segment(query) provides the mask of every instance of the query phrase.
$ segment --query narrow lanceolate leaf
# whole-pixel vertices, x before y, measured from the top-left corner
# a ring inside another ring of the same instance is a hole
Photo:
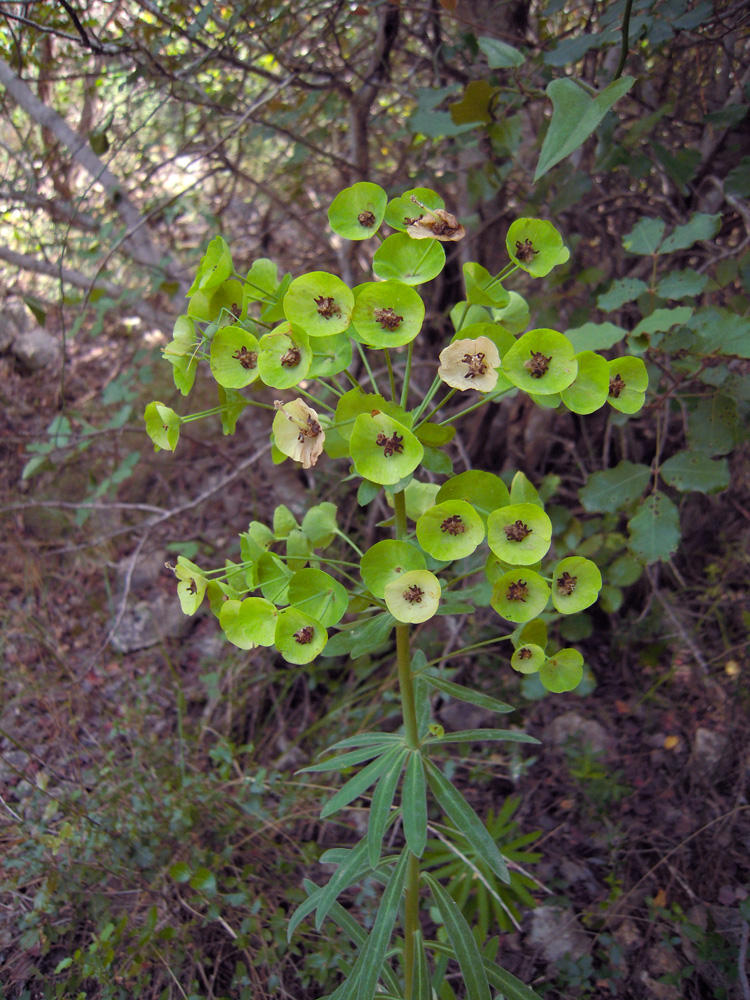
[[[395,733],[375,732],[368,732],[355,735],[342,740],[327,748],[326,752],[333,752],[337,750],[352,747],[360,747],[390,743],[403,743],[403,736]]]
[[[406,748],[399,748],[399,752],[393,755],[387,768],[380,778],[372,796],[368,825],[367,840],[370,865],[374,868],[379,861],[384,834],[387,827],[396,790],[405,760],[409,752]]]
[[[507,866],[493,838],[475,812],[453,785],[433,763],[426,758],[425,765],[428,782],[438,802],[451,821],[496,875],[507,885],[510,881]]]
[[[421,857],[425,847],[427,834],[427,819],[426,786],[422,756],[419,751],[412,751],[407,765],[402,794],[402,804],[404,832],[409,850],[417,857]]]
[[[456,699],[485,709],[496,713],[503,714],[514,711],[513,707],[489,696],[436,676],[432,675],[425,675],[425,679],[431,686]]]
[[[349,853],[348,857],[341,863],[317,898],[315,927],[319,931],[331,907],[338,896],[343,890],[361,879],[369,869],[369,860],[366,849],[366,840],[364,837]],[[308,899],[300,908],[301,909],[309,903]],[[296,918],[297,912],[292,919]]]
[[[363,948],[367,940],[367,933],[355,919],[348,910],[336,902],[332,906],[329,913],[329,917],[349,938],[359,949]],[[390,990],[396,994],[399,990],[398,978],[388,966],[384,964],[382,972],[384,980]],[[305,878],[303,885],[306,891],[312,895],[319,890],[315,883]]]
[[[321,820],[326,818],[347,805],[366,791],[369,787],[375,783],[388,766],[393,756],[400,752],[400,748],[396,747],[387,751],[357,774],[346,782],[326,804],[320,814]]]
[[[361,962],[363,967],[359,980],[356,996],[358,1000],[372,1000],[379,980],[382,974],[382,967],[386,957],[403,892],[406,874],[409,851],[405,849],[396,864],[382,897],[378,913],[367,943],[360,955],[357,965]]]
[[[455,732],[440,737],[428,738],[424,741],[425,745],[433,746],[452,743],[480,741],[503,741],[522,742],[536,744],[540,741],[522,731],[495,729],[478,729]]]
[[[488,959],[483,958],[483,964],[488,981],[496,989],[500,990],[506,1000],[541,1000],[540,996],[533,990],[516,977]],[[431,941],[426,943],[430,950],[446,959],[454,957],[453,948],[443,942]]]
[[[430,975],[424,943],[421,932],[417,930],[414,937],[414,964],[412,982],[412,990],[413,1000],[432,1000],[432,995]]]
[[[377,744],[352,751],[303,768],[295,773],[299,774],[309,772],[342,771],[346,768],[381,755],[390,748],[392,744]]]
[[[466,989],[467,1000],[490,1000],[490,989],[481,954],[476,941],[461,911],[455,902],[437,881],[428,874],[424,874],[425,879],[430,888],[442,918],[457,961],[462,973]]]

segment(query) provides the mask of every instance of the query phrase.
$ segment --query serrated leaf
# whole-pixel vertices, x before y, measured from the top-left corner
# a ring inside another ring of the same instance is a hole
[[[682,491],[693,490],[704,493],[715,493],[728,488],[730,481],[730,470],[726,458],[713,459],[702,452],[680,451],[661,465],[660,472],[665,481],[670,485]]]
[[[664,241],[657,252],[661,255],[689,248],[696,242],[712,239],[717,233],[721,225],[721,212],[714,215],[703,213],[695,213],[687,223],[677,227]]]
[[[410,752],[405,775],[402,794],[402,807],[404,832],[409,850],[417,857],[421,857],[425,847],[427,832],[427,819],[426,786],[422,756],[418,749]]]
[[[614,81],[593,99],[571,79],[557,79],[548,84],[546,91],[553,104],[553,115],[543,143],[533,182],[538,181],[550,168],[581,146],[596,128],[609,110],[630,88],[634,82],[634,78],[626,76]]]
[[[513,707],[485,694],[428,673],[425,678],[429,685],[456,699],[496,713],[503,714],[514,711]]]
[[[683,325],[692,317],[693,309],[689,305],[672,308],[662,308],[656,309],[650,314],[639,322],[630,335],[636,337],[644,333],[649,334],[667,331],[677,325]]]
[[[606,322],[602,323],[587,323],[580,327],[567,330],[566,335],[573,345],[577,353],[586,350],[598,351],[609,349],[624,338],[628,334],[625,329],[612,323]]]
[[[430,760],[426,758],[425,763],[427,779],[435,797],[450,820],[471,845],[480,857],[503,882],[509,883],[510,879],[506,864],[494,840],[471,806],[444,775]]]
[[[702,292],[708,281],[708,276],[689,269],[672,272],[664,276],[659,282],[656,289],[656,294],[664,299],[678,299],[697,296]]]
[[[597,308],[607,311],[618,309],[626,303],[634,301],[643,293],[649,290],[646,283],[640,279],[630,278],[624,278],[613,281],[606,293],[600,294],[597,299]]]
[[[614,468],[592,474],[583,488],[579,490],[579,497],[586,511],[593,512],[615,513],[640,497],[647,486],[651,473],[647,466],[624,460]]]
[[[699,401],[695,408],[690,410],[688,418],[688,445],[693,450],[707,453],[711,455],[725,455],[734,448],[739,430],[737,407],[735,400],[725,395],[717,394]]]
[[[681,536],[678,510],[665,494],[658,492],[648,497],[641,505],[636,515],[627,522],[630,535],[628,547],[636,558],[647,564],[668,559],[678,548]]]
[[[442,917],[454,954],[462,973],[466,989],[466,996],[472,1000],[490,1000],[490,991],[482,957],[475,939],[459,907],[435,878],[425,872],[424,878],[428,885]]]
[[[654,218],[644,218],[637,223],[631,232],[622,237],[622,244],[627,252],[640,255],[648,255],[655,254],[662,240],[666,226],[662,220]]]

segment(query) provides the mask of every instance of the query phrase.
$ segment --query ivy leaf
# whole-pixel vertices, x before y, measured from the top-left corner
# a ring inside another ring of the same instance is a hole
[[[606,293],[600,294],[597,299],[597,308],[607,311],[618,309],[624,304],[635,300],[643,293],[649,290],[646,283],[640,279],[630,278],[623,278],[614,281]]]
[[[663,493],[657,492],[646,499],[640,507],[638,513],[627,522],[630,535],[628,545],[630,550],[639,561],[647,564],[668,559],[677,549],[681,537],[679,513],[676,507]]]
[[[704,493],[715,493],[726,489],[730,482],[730,473],[728,463],[725,458],[714,460],[704,453],[684,450],[678,453],[662,464],[660,471],[662,476],[668,484],[683,491],[693,490]]]
[[[579,497],[586,511],[595,512],[613,513],[627,506],[641,496],[649,481],[650,470],[647,466],[624,460],[612,469],[595,473],[590,476],[585,486],[579,490]]]
[[[545,89],[553,104],[553,113],[551,122],[543,144],[533,182],[538,181],[550,168],[581,146],[596,128],[610,109],[633,86],[634,78],[627,76],[614,81],[593,99],[571,79],[554,79]]]
[[[721,213],[711,215],[704,213],[695,213],[687,223],[677,227],[664,241],[658,251],[659,255],[670,253],[691,247],[694,243],[712,239],[717,233],[721,225]]]

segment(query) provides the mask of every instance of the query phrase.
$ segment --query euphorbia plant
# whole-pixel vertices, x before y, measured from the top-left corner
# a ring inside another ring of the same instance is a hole
[[[497,614],[497,637],[455,651],[464,654],[507,640],[513,649],[509,666],[523,674],[537,673],[548,691],[570,691],[582,680],[583,658],[576,650],[549,647],[545,615],[576,613],[594,603],[603,581],[594,562],[559,548],[539,493],[521,472],[508,485],[495,474],[474,469],[453,476],[450,449],[455,423],[469,413],[523,389],[541,402],[588,414],[608,400],[619,408],[642,388],[643,372],[637,358],[615,367],[590,350],[577,355],[567,337],[551,329],[526,329],[529,307],[502,284],[518,267],[540,277],[569,257],[560,235],[549,222],[520,218],[508,231],[509,265],[495,277],[475,262],[464,265],[467,297],[450,311],[456,334],[440,353],[433,384],[417,397],[410,380],[413,348],[426,314],[417,286],[437,275],[445,263],[444,243],[460,239],[464,230],[435,192],[419,188],[389,201],[381,187],[357,184],[338,194],[330,209],[331,228],[344,240],[382,239],[371,259],[375,278],[351,289],[335,275],[318,271],[280,280],[273,262],[256,260],[246,277],[236,274],[224,240],[213,240],[199,267],[187,311],[164,353],[173,366],[176,386],[187,396],[198,364],[206,359],[219,386],[219,405],[203,414],[181,417],[158,401],[146,408],[146,427],[157,448],[175,449],[181,423],[217,412],[231,434],[245,405],[273,408],[273,458],[314,468],[324,453],[339,465],[343,482],[357,482],[357,499],[364,508],[383,490],[395,514],[383,526],[385,536],[364,553],[340,528],[334,503],[314,504],[299,522],[284,505],[276,509],[270,526],[254,520],[240,536],[242,561],[207,571],[181,557],[175,569],[183,611],[193,615],[206,594],[228,640],[243,649],[271,646],[290,664],[303,665],[323,656],[351,656],[394,647],[403,724],[398,731],[357,732],[330,747],[325,760],[302,770],[333,773],[364,765],[338,789],[320,813],[328,817],[368,792],[371,796],[367,833],[355,847],[328,851],[320,860],[338,867],[325,887],[307,883],[308,897],[289,922],[289,935],[312,912],[318,929],[328,916],[359,948],[359,957],[333,995],[338,1000],[383,996],[427,1000],[440,985],[448,959],[457,960],[470,998],[489,1000],[491,986],[507,997],[530,998],[536,994],[483,953],[452,895],[420,864],[433,818],[447,817],[441,838],[467,866],[466,843],[490,877],[508,883],[507,863],[479,816],[437,763],[454,745],[476,741],[537,742],[517,729],[485,729],[446,734],[430,717],[430,694],[436,691],[502,715],[512,707],[485,693],[460,685],[412,643],[414,632],[440,616],[489,605]],[[336,900],[340,893],[367,876],[385,887],[369,934]],[[428,941],[420,918],[430,896],[445,929]],[[396,234],[379,234],[384,219]],[[448,401],[467,403],[447,412]]]

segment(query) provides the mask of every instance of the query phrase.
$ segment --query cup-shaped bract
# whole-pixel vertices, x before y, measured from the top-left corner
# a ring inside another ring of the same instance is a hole
[[[509,291],[510,301],[506,307],[491,309],[492,318],[513,334],[522,333],[528,325],[530,316],[530,308],[526,300],[517,291]]]
[[[410,342],[420,333],[425,313],[424,301],[414,289],[401,281],[389,280],[362,284],[358,289],[351,321],[362,342],[369,346],[377,348],[400,347]]]
[[[360,415],[355,420],[350,441],[350,454],[358,474],[364,478],[382,485],[393,485],[413,472],[423,459],[424,447],[410,430],[381,411],[374,410]]]
[[[280,612],[277,619],[274,640],[276,648],[287,662],[298,665],[309,663],[319,655],[327,643],[327,632],[324,626],[316,619],[295,607],[289,607]]]
[[[369,413],[375,410],[387,413],[397,421],[407,426],[411,426],[411,416],[397,404],[377,394],[364,393],[358,388],[353,388],[344,394],[337,403],[335,415],[335,424],[343,438],[348,441],[351,437],[355,420],[361,413]]]
[[[445,264],[445,251],[438,240],[416,241],[405,233],[396,233],[386,238],[374,255],[372,269],[376,276],[384,280],[397,280],[409,285],[417,285],[433,279],[441,272]]]
[[[507,329],[498,323],[478,322],[460,328],[452,337],[451,343],[466,339],[475,340],[483,337],[489,339],[495,346],[501,359],[516,342],[516,337]]]
[[[283,300],[284,314],[291,324],[301,327],[310,337],[327,337],[344,331],[349,327],[354,301],[354,294],[340,278],[327,272],[319,271],[311,271],[293,280],[290,285]]]
[[[360,573],[365,585],[375,598],[382,599],[387,585],[400,579],[407,572],[425,569],[426,563],[423,553],[415,546],[407,542],[393,539],[385,539],[374,544],[364,554],[360,563]]]
[[[492,592],[491,605],[500,616],[511,622],[518,623],[530,621],[542,612],[546,606],[550,595],[550,590],[543,578],[537,572],[527,569],[517,569],[505,573],[494,583]]]
[[[539,670],[539,678],[544,687],[552,693],[561,693],[573,690],[577,687],[583,676],[583,656],[574,648],[565,648],[546,660]]]
[[[583,610],[595,602],[602,586],[602,577],[599,568],[593,561],[581,556],[570,556],[558,562],[553,572],[552,599],[555,608],[563,614],[573,614]]]
[[[527,566],[539,562],[546,554],[550,548],[552,533],[552,524],[550,519],[541,507],[530,503],[519,503],[505,506],[489,514],[487,529],[489,547],[498,558],[511,565]]]
[[[156,450],[161,449],[174,451],[178,442],[182,419],[173,409],[158,401],[153,401],[146,406],[144,413],[144,418],[147,433],[154,444]]]
[[[481,336],[476,339],[456,339],[439,353],[440,365],[437,375],[450,387],[463,391],[471,389],[485,393],[494,389],[498,379],[497,368],[500,364],[500,356],[496,346],[489,338]]]
[[[239,648],[248,650],[258,646],[270,646],[274,644],[276,623],[278,615],[277,608],[270,602],[260,597],[249,597],[242,600],[228,600],[222,604],[219,616],[221,626],[230,642]]]
[[[503,357],[502,368],[508,379],[515,385],[527,392],[538,395],[560,392],[575,380],[578,368],[573,345],[562,333],[549,329],[543,328],[530,331],[522,335]]]
[[[609,373],[609,388],[607,400],[612,407],[624,413],[629,414],[635,413],[642,407],[645,400],[645,393],[648,386],[648,372],[642,359],[630,356],[626,356],[608,361]]]
[[[589,414],[599,409],[606,402],[609,389],[609,368],[607,360],[593,351],[582,351],[575,355],[578,368],[576,377],[572,383],[560,393],[562,401],[570,411],[580,414]]]
[[[423,513],[434,505],[439,487],[437,483],[422,482],[412,477],[403,491],[404,495],[407,518],[416,522]],[[385,490],[388,506],[394,507],[393,495],[391,491]]]
[[[281,453],[301,463],[304,468],[310,468],[316,464],[318,458],[322,452],[325,440],[325,433],[321,426],[317,412],[299,398],[283,404],[276,401],[277,412],[272,425],[272,431],[275,445]]]
[[[210,291],[218,287],[232,275],[234,269],[230,249],[223,237],[217,236],[210,242],[204,255],[200,262],[195,279],[188,292],[191,295],[199,290]]]
[[[315,337],[311,343],[312,357],[307,377],[311,379],[335,375],[349,367],[353,358],[352,342],[349,336],[344,332],[327,337]]]
[[[439,489],[436,499],[439,504],[452,499],[469,501],[485,522],[490,513],[510,502],[509,491],[505,484],[497,475],[481,470],[468,470],[446,481]]]
[[[510,303],[510,293],[505,289],[497,278],[492,276],[484,267],[474,262],[468,262],[463,265],[464,277],[467,299],[470,304],[487,307],[504,308]]]
[[[178,581],[177,591],[183,613],[187,615],[193,615],[201,604],[207,587],[207,581],[199,567],[183,556],[179,556],[174,571]]]
[[[216,381],[222,386],[232,388],[242,388],[250,384],[259,376],[258,359],[258,338],[239,325],[231,325],[218,330],[212,339],[210,354],[210,367]]]
[[[258,343],[258,353],[257,360],[260,377],[266,385],[279,389],[287,389],[296,386],[308,373],[312,358],[312,351],[306,334],[299,328],[288,323],[284,323],[272,331],[263,335]]]
[[[288,600],[291,606],[298,608],[317,620],[325,627],[333,626],[340,621],[347,609],[348,603],[348,594],[345,588],[329,574],[317,569],[307,567],[296,572],[289,582]]]
[[[569,259],[570,253],[563,243],[561,235],[551,223],[540,219],[522,218],[517,220],[510,226],[506,239],[506,246],[510,257],[518,266],[536,278],[545,276],[557,265],[565,262]]]
[[[293,573],[279,557],[270,552],[265,552],[259,558],[257,564],[257,582],[265,599],[276,605],[284,605],[288,603],[288,585]]]
[[[483,521],[471,504],[463,500],[449,500],[431,507],[422,514],[416,523],[416,532],[419,543],[424,551],[439,560],[448,561],[464,558],[472,553],[484,539],[485,531]]]
[[[247,305],[244,294],[243,286],[238,279],[230,279],[225,281],[217,287],[208,291],[200,290],[194,293],[190,298],[187,309],[187,315],[193,319],[205,322],[212,322],[217,321],[219,326],[231,325],[238,320],[244,320],[247,314]]]
[[[404,574],[384,587],[384,598],[389,611],[398,622],[405,623],[422,623],[433,617],[438,608],[441,591],[440,583],[437,577],[427,570],[414,570]]]
[[[424,215],[424,206],[429,210],[445,209],[445,204],[443,200],[437,193],[430,189],[418,187],[408,190],[402,195],[391,200],[386,207],[385,220],[392,228],[402,232]]]
[[[545,650],[541,646],[531,643],[526,643],[518,647],[514,652],[511,658],[511,667],[519,673],[528,674],[536,673],[544,663],[546,658]]]
[[[359,182],[340,191],[331,204],[328,213],[329,224],[334,232],[347,240],[365,240],[375,233],[383,221],[388,200],[386,192],[378,185],[370,182]]]

